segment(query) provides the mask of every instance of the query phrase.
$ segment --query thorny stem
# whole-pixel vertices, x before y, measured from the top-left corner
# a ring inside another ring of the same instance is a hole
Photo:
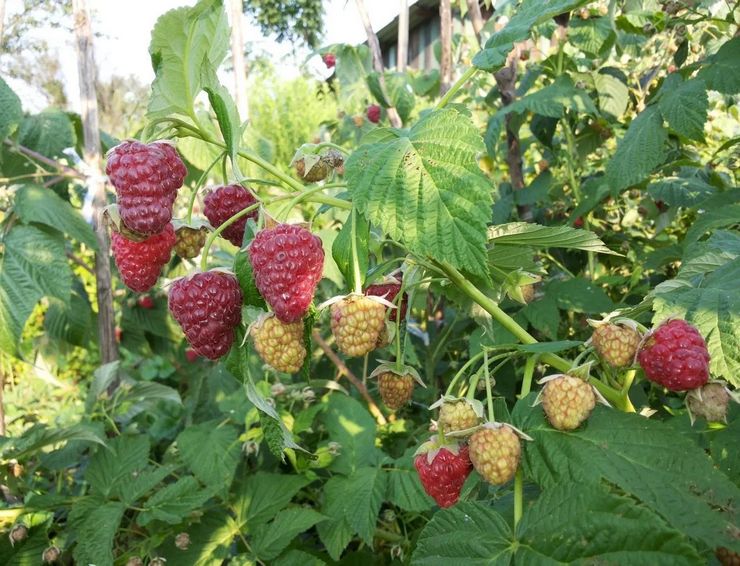
[[[478,70],[475,66],[471,66],[450,88],[438,103],[436,107],[437,110],[444,108],[464,85],[467,81],[475,75]]]
[[[226,152],[222,152],[206,169],[198,180],[193,190],[189,201],[186,219],[188,225],[191,223],[194,204],[198,193],[203,184],[206,180],[208,175],[213,168],[226,154]]]

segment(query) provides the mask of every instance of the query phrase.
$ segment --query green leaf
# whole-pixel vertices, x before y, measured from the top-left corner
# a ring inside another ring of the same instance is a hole
[[[593,73],[592,75],[598,96],[599,107],[602,113],[608,114],[616,118],[620,118],[626,110],[629,102],[629,90],[626,84],[618,78],[609,74],[603,73]]]
[[[718,91],[724,94],[735,94],[740,92],[740,78],[737,71],[737,61],[740,60],[740,37],[734,37],[721,46],[717,53],[709,57],[700,70],[696,78],[703,81],[709,89]]]
[[[325,562],[313,555],[299,550],[293,549],[281,556],[273,562],[274,566],[324,566]]]
[[[324,424],[329,435],[329,439],[340,444],[340,452],[330,466],[333,471],[345,474],[349,474],[361,467],[366,466],[376,461],[377,457],[377,451],[375,447],[375,436],[376,430],[375,421],[366,409],[357,401],[350,397],[339,394],[332,394],[329,399],[328,407],[324,417]]]
[[[491,36],[486,43],[484,48],[473,58],[473,64],[478,68],[485,71],[494,72],[505,64],[506,58],[514,43],[524,40],[528,37],[531,29],[535,25],[546,21],[559,14],[570,11],[587,3],[587,0],[524,0],[516,10],[512,18],[504,28]]]
[[[237,466],[241,457],[241,446],[239,442],[239,432],[236,427],[227,424],[222,425],[217,421],[211,421],[195,425],[191,425],[177,436],[177,445],[182,459],[199,480],[208,486],[227,491],[232,482]]]
[[[413,464],[414,457],[412,448],[401,458],[394,461],[395,466],[387,471],[388,493],[388,500],[405,511],[416,512],[427,511],[435,505],[433,499],[425,493]]]
[[[499,112],[505,114],[512,112],[523,113],[527,111],[543,116],[553,118],[560,118],[564,116],[566,109],[581,114],[596,114],[597,110],[591,100],[583,90],[577,88],[568,76],[560,76],[553,83],[525,96],[502,108]]]
[[[666,79],[660,91],[660,98],[658,102],[659,109],[663,117],[674,131],[687,138],[700,142],[704,140],[704,125],[707,119],[709,103],[705,85],[701,80],[695,80],[683,81],[679,73],[670,73]]]
[[[386,474],[377,468],[360,468],[350,477],[336,476],[332,477],[324,486],[324,503],[322,511],[328,520],[319,524],[318,528],[321,539],[328,549],[330,545],[325,538],[330,540],[336,529],[343,536],[338,539],[346,541],[344,547],[338,550],[340,554],[349,541],[346,535],[356,533],[368,544],[372,544],[378,514],[383,501],[386,488]],[[335,554],[330,551],[330,555],[334,558]]]
[[[25,117],[20,124],[18,136],[18,143],[49,158],[57,158],[63,155],[63,150],[67,148],[75,148],[77,139],[74,126],[65,112],[55,109],[49,109],[35,115]]]
[[[6,82],[0,76],[0,142],[13,133],[16,128],[23,118],[23,114],[21,102],[19,98]]]
[[[266,525],[262,525],[254,530],[252,548],[254,553],[263,561],[274,559],[285,549],[296,536],[327,518],[312,509],[300,508],[292,508],[280,512],[273,521]]]
[[[590,562],[652,566],[662,564],[666,566],[699,564],[701,560],[695,549],[690,545],[683,534],[671,528],[658,516],[648,508],[638,505],[630,498],[607,493],[601,486],[564,483],[545,491],[526,512],[517,530],[517,539],[521,541],[516,557],[517,563],[533,564],[546,557],[557,563]]]
[[[75,285],[68,305],[56,299],[50,299],[48,308],[44,317],[44,329],[49,337],[64,341],[75,346],[85,346],[90,339],[92,327],[93,313],[87,297],[80,294],[85,292],[81,285]]]
[[[258,472],[241,480],[236,490],[237,497],[235,502],[236,520],[238,524],[247,529],[251,529],[258,525],[263,525],[275,517],[280,510],[287,506],[295,495],[311,481],[299,475]]]
[[[616,38],[616,34],[612,28],[612,23],[609,17],[588,18],[590,19],[572,18],[569,23],[568,38],[571,43],[579,48],[586,53],[597,58],[612,46]]]
[[[173,403],[177,405],[182,405],[182,400],[177,390],[163,384],[154,382],[136,382],[118,398],[117,407],[117,414],[123,422],[127,422],[142,412],[155,410],[160,402]]]
[[[114,560],[112,549],[114,539],[126,508],[124,504],[119,502],[106,502],[100,506],[94,507],[84,518],[80,524],[77,539],[77,543],[74,548],[74,559],[77,564],[94,564],[98,566],[113,566]]]
[[[370,229],[367,220],[353,209],[336,238],[332,246],[332,255],[345,280],[348,289],[362,288],[369,265],[369,247]],[[355,240],[356,257],[359,267],[361,281],[356,283],[353,266],[353,235]]]
[[[631,123],[625,135],[619,143],[616,152],[607,165],[606,174],[606,180],[610,185],[612,194],[616,194],[629,187],[640,182],[646,177],[659,165],[663,163],[666,157],[665,146],[667,139],[667,133],[663,126],[661,116],[657,107],[651,106],[640,113]]]
[[[171,537],[166,538],[164,543],[156,550],[156,555],[165,558],[170,566],[221,566],[231,555],[231,548],[234,538],[240,534],[239,528],[229,514],[221,508],[204,514],[198,522],[189,526],[187,530],[190,537],[190,544],[186,550],[181,550],[174,545]]]
[[[463,564],[471,566],[503,566],[511,563],[515,550],[513,533],[505,519],[487,504],[462,502],[449,509],[444,509],[436,513],[420,534],[416,548],[412,556],[411,564],[415,566],[448,566],[452,564]]]
[[[32,185],[24,185],[15,193],[14,210],[24,223],[40,223],[62,232],[69,237],[84,243],[93,250],[97,250],[98,246],[96,238],[92,228],[84,219],[77,210],[51,190],[43,187]]]
[[[485,277],[485,227],[490,215],[492,186],[478,166],[477,155],[485,149],[477,130],[470,120],[453,110],[438,110],[428,114],[408,131],[384,130],[388,140],[361,145],[346,162],[347,182],[352,191],[354,205],[373,223],[377,224],[393,238],[404,243],[412,252],[448,263]]]
[[[32,312],[37,302],[43,297],[54,297],[66,303],[69,299],[71,290],[71,272],[65,255],[63,238],[57,234],[53,235],[33,226],[15,226],[3,239],[4,250],[0,259],[0,351],[16,356],[21,334],[26,321]]]
[[[122,483],[120,487],[117,491],[120,499],[128,507],[133,506],[136,501],[148,493],[161,482],[178,467],[172,464],[161,466],[150,466],[142,471],[136,473],[128,482]]]
[[[20,544],[11,545],[8,531],[4,531],[2,537],[0,537],[0,557],[4,559],[3,566],[36,566],[40,563],[40,558],[45,549],[49,546],[49,536],[46,528],[40,525],[30,529],[30,533],[28,538]]]
[[[415,99],[413,91],[408,81],[407,73],[386,73],[386,90],[390,99],[391,105],[396,108],[402,121],[406,122],[410,116],[415,104]]]
[[[137,517],[137,523],[144,527],[154,521],[160,521],[170,524],[178,524],[193,511],[202,507],[213,494],[214,489],[203,490],[193,476],[186,476],[178,479],[175,483],[168,485],[154,493],[144,504],[144,509]]]
[[[121,489],[146,468],[148,463],[150,447],[148,437],[143,435],[127,435],[115,437],[108,442],[108,448],[100,449],[94,454],[86,471],[85,476],[92,490],[106,497],[120,494]]]
[[[336,50],[336,63],[335,72],[339,85],[339,94],[341,102],[348,107],[358,106],[365,103],[368,89],[366,79],[373,71],[370,51],[367,45],[352,46],[348,45],[341,45]]]
[[[263,414],[267,415],[276,421],[279,425],[281,429],[283,438],[282,437],[283,446],[289,448],[306,452],[308,451],[296,443],[291,432],[286,426],[282,419],[272,404],[271,405],[255,386],[249,374],[246,375],[247,380],[245,386],[247,397]]]
[[[105,446],[105,440],[91,427],[83,424],[79,424],[69,427],[49,429],[44,425],[37,424],[27,430],[19,437],[9,437],[3,438],[4,442],[0,444],[0,456],[5,460],[15,459],[22,461],[35,454],[43,448],[63,443],[74,441],[90,442]]]
[[[548,227],[530,223],[517,222],[489,227],[487,234],[488,242],[493,245],[493,250],[500,244],[504,244],[529,247],[537,249],[558,248],[575,249],[597,253],[614,254],[595,234],[589,231],[562,226],[558,227]]]
[[[546,294],[551,293],[557,299],[558,305],[562,310],[589,313],[608,313],[615,309],[615,305],[602,288],[587,280],[578,278],[562,281],[553,280],[546,285]]]
[[[560,315],[557,300],[553,294],[547,293],[544,297],[527,305],[521,312],[533,327],[547,336],[554,339],[557,336],[560,319]]]
[[[615,485],[656,512],[675,529],[714,548],[721,546],[733,547],[736,543],[730,534],[735,518],[726,503],[740,498],[740,490],[713,467],[712,462],[693,440],[678,434],[668,425],[638,415],[601,407],[596,408],[585,426],[576,431],[566,432],[558,431],[549,426],[540,407],[532,407],[535,394],[518,401],[513,412],[513,424],[534,438],[534,442],[523,442],[523,463],[525,474],[536,482],[546,491],[564,483],[582,486],[597,485],[604,481]]]
[[[203,87],[202,68],[207,67],[217,70],[226,55],[229,41],[229,29],[222,0],[203,0],[192,8],[179,8],[166,13],[157,20],[152,35],[152,39],[149,49],[156,77],[152,85],[152,91],[148,108],[148,117],[153,118],[178,114],[192,117],[195,99]]]
[[[716,194],[716,189],[698,177],[664,177],[648,185],[648,193],[655,201],[662,201],[670,206],[678,206],[691,208],[697,206]]]
[[[227,153],[232,161],[232,165],[237,168],[238,177],[242,177],[238,169],[238,155],[241,139],[241,122],[237,107],[228,90],[218,82],[215,69],[205,64],[203,70],[204,89],[208,96],[210,104],[213,109],[226,146]]]
[[[339,560],[343,552],[353,538],[353,530],[345,518],[331,518],[316,525],[319,537],[330,557],[335,561]]]

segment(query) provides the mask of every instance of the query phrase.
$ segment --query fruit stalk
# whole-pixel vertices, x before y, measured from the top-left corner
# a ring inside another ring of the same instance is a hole
[[[537,355],[532,355],[526,359],[523,378],[522,385],[519,398],[524,398],[530,393],[531,389],[531,385],[536,364],[538,357]]]
[[[187,224],[190,225],[192,218],[192,213],[197,195],[207,178],[207,176],[213,168],[226,154],[226,152],[222,152],[207,168],[201,175],[192,191],[189,201],[186,219]],[[227,182],[225,178],[223,182]]]
[[[484,376],[485,382],[487,403],[488,419],[489,422],[494,422],[493,397],[492,399],[491,382],[490,375],[488,367],[489,362],[487,352],[488,351],[484,350]]]
[[[209,235],[203,247],[201,258],[201,271],[207,271],[207,262],[209,249],[213,242],[223,231],[240,218],[245,216],[259,207],[261,203],[257,203],[244,209],[243,209],[231,217],[222,224]],[[270,202],[274,202],[282,197],[275,198]]]

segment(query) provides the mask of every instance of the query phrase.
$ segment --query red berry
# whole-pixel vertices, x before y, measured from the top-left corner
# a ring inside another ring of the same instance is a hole
[[[169,296],[169,308],[173,316],[182,328],[186,338],[196,353],[213,360],[220,358],[230,350],[235,337],[234,329],[241,321],[242,292],[235,276],[223,272],[209,271],[178,279],[173,283]]]
[[[186,357],[189,362],[193,363],[198,360],[199,356],[199,355],[194,349],[190,348],[187,348],[185,352]]]
[[[204,213],[213,227],[217,228],[232,216],[244,209],[258,203],[250,191],[239,185],[220,186],[206,196],[204,202]],[[254,211],[240,218],[226,228],[221,235],[236,246],[241,247],[246,224],[249,218],[257,219],[258,211],[255,207]]]
[[[138,298],[137,303],[141,308],[146,309],[150,309],[154,308],[154,301],[151,296],[145,295]]]
[[[164,265],[169,262],[176,238],[172,224],[167,224],[162,232],[154,235],[140,242],[135,242],[127,239],[119,233],[113,231],[111,248],[122,280],[127,287],[136,292],[146,292],[154,286]]]
[[[675,319],[663,324],[648,335],[638,354],[638,360],[648,379],[674,391],[681,391],[700,387],[708,381],[710,356],[703,338],[697,329],[683,320]]]
[[[272,228],[264,229],[259,232],[249,246],[248,251],[253,270],[257,288],[273,310],[280,321],[286,323],[296,322],[302,318],[312,301],[316,287],[322,276],[324,259],[324,252],[321,240],[306,229],[296,225],[280,224]]]
[[[457,502],[464,483],[473,468],[469,457],[467,445],[460,445],[457,453],[444,447],[440,448],[429,462],[429,454],[425,453],[417,454],[414,463],[425,492],[433,498],[441,508],[448,508]]]
[[[377,105],[373,104],[369,106],[368,105],[366,115],[368,120],[373,123],[379,123],[381,116],[381,107]]]
[[[172,208],[178,190],[182,185],[187,172],[184,164],[173,146],[165,142],[155,142],[147,145],[137,141],[126,141],[113,148],[108,156],[106,172],[117,193],[118,209],[124,224],[132,231],[146,235],[160,233],[172,218]]]
[[[332,68],[334,67],[336,62],[336,58],[334,54],[332,53],[325,53],[322,57],[322,59],[327,68]]]
[[[384,297],[387,301],[395,303],[395,299],[401,288],[401,283],[382,283],[380,284],[374,284],[367,287],[363,293],[367,296],[377,296]],[[389,320],[395,322],[400,311],[401,321],[405,320],[408,303],[408,295],[404,292],[400,305],[398,305],[398,309],[393,309],[389,315]]]
[[[122,328],[118,327],[115,327],[114,332],[116,342],[120,343],[122,339],[123,335],[123,333]]]
[[[574,220],[573,224],[575,228],[582,228],[584,224],[583,218],[579,216]]]

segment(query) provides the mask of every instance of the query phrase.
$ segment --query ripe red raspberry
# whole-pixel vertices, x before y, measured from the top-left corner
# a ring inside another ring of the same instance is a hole
[[[199,356],[199,355],[195,350],[191,348],[187,348],[185,352],[186,359],[191,363],[193,363],[198,360]]]
[[[257,200],[250,191],[239,185],[229,185],[216,188],[205,197],[204,204],[204,213],[213,227],[217,228],[232,216],[244,209],[256,204]],[[236,246],[241,247],[248,218],[256,219],[259,212],[255,207],[254,211],[240,218],[226,228],[221,234],[226,239]]]
[[[474,467],[485,480],[494,485],[501,485],[511,480],[514,476],[518,467],[521,453],[521,444],[519,436],[510,426],[495,423],[487,425],[474,433],[469,439],[469,454]]]
[[[172,224],[167,224],[162,232],[154,235],[140,242],[135,242],[127,239],[122,235],[113,231],[111,248],[122,280],[127,287],[136,292],[145,292],[152,288],[156,282],[163,266],[169,262],[176,239]]]
[[[547,381],[545,385],[540,399],[547,417],[553,427],[559,430],[573,430],[586,420],[596,405],[596,396],[591,385],[582,379],[567,375],[560,375]]]
[[[180,257],[184,259],[193,259],[199,254],[205,243],[208,233],[205,228],[193,228],[186,226],[181,226],[176,231],[176,236],[175,253]]]
[[[376,124],[379,123],[381,116],[381,107],[377,105],[373,104],[367,107],[366,116],[369,121]]]
[[[306,229],[296,225],[280,224],[272,228],[264,229],[259,232],[249,246],[248,251],[250,260],[254,273],[256,287],[273,310],[280,321],[286,323],[295,322],[301,319],[312,302],[316,287],[322,276],[324,259],[324,252],[321,240]]]
[[[414,376],[407,374],[400,375],[391,371],[388,371],[378,374],[378,385],[380,394],[383,401],[388,408],[395,411],[399,409],[407,403],[412,398],[415,382]]]
[[[618,368],[623,368],[632,365],[636,353],[641,339],[641,335],[636,329],[624,324],[618,324],[608,323],[597,326],[592,335],[591,341],[595,349],[604,360],[613,367]]]
[[[175,319],[181,326],[188,342],[197,353],[212,360],[218,359],[229,352],[235,337],[234,329],[241,321],[242,292],[236,277],[230,274],[214,271],[209,271],[178,279],[172,285],[169,296],[169,309]]]
[[[288,373],[297,373],[303,365],[307,353],[304,343],[303,334],[304,330],[302,321],[291,323],[283,323],[271,313],[262,318],[253,326],[251,331],[254,341],[255,348],[263,361],[276,370]]]
[[[700,387],[708,381],[710,357],[704,339],[695,327],[680,319],[673,319],[661,325],[647,336],[638,353],[638,360],[648,379],[657,383],[673,391],[681,391]]]
[[[144,309],[148,310],[154,308],[154,302],[153,298],[149,295],[145,295],[138,298],[137,302],[138,306]]]
[[[336,62],[336,58],[334,54],[332,53],[325,53],[322,57],[322,59],[327,68],[332,68],[335,66]]]
[[[126,141],[113,148],[109,153],[106,172],[117,193],[118,207],[123,222],[132,231],[146,235],[160,233],[172,218],[172,207],[179,189],[182,185],[187,173],[185,166],[173,146],[165,142],[155,142],[147,145],[137,141]]]
[[[457,502],[466,479],[472,471],[472,467],[467,446],[463,445],[453,444],[435,448],[433,444],[427,452],[423,445],[420,452],[415,457],[414,464],[425,492],[433,498],[441,508],[448,508]]]
[[[364,296],[351,295],[338,302],[333,304],[331,308],[331,329],[339,349],[347,356],[363,356],[378,347],[385,337],[385,305]]]
[[[396,283],[391,282],[387,283],[374,284],[367,287],[363,293],[367,296],[379,296],[385,298],[387,301],[395,303],[395,299],[400,291],[401,287],[401,283]],[[401,321],[405,321],[408,304],[408,296],[405,292],[397,309],[392,309],[389,315],[389,320],[395,322],[400,311]]]

